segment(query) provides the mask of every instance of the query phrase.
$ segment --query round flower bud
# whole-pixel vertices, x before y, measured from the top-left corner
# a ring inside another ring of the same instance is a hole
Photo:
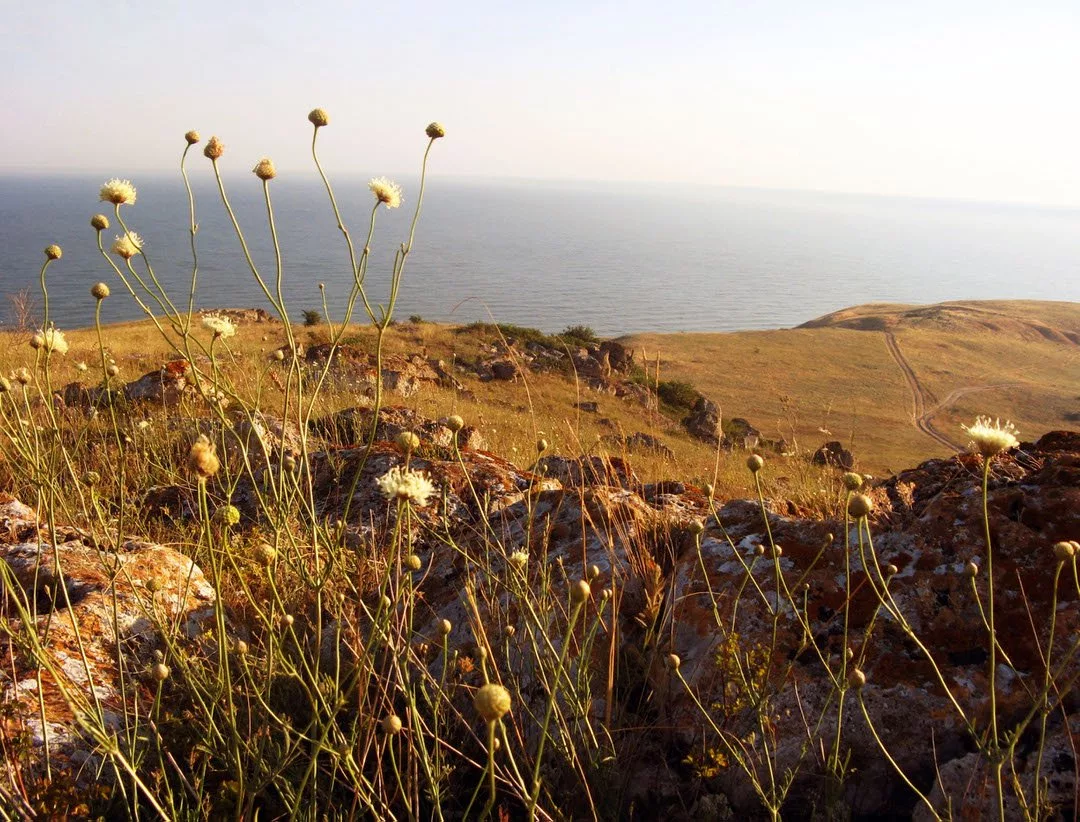
[[[452,630],[452,624],[448,619],[443,619],[437,624],[436,629],[438,634],[443,637],[448,636]]]
[[[495,722],[502,718],[511,708],[511,697],[509,691],[501,685],[490,683],[479,688],[474,696],[474,707],[479,715],[487,722]]]
[[[199,142],[201,138],[199,132],[196,130],[189,130],[184,136],[186,141],[189,145],[193,145]]]
[[[755,547],[754,551],[757,556],[763,556],[765,552],[764,545],[759,544]]]
[[[83,483],[91,487],[97,484],[101,481],[101,477],[99,473],[95,471],[89,471],[83,474],[82,479]]]
[[[446,425],[451,431],[456,433],[464,427],[464,421],[462,417],[458,415],[451,415],[446,420]]]
[[[274,359],[280,362],[285,360],[285,351],[279,348],[274,351]]]
[[[282,617],[282,621],[285,627],[291,627],[294,623],[295,620],[293,614],[286,614]]]
[[[219,508],[217,512],[219,518],[226,526],[234,526],[239,523],[241,516],[239,509],[232,505],[226,505]]]
[[[216,446],[204,435],[200,435],[189,450],[188,463],[189,469],[200,478],[204,479],[214,476],[220,468],[220,463],[216,453]]]
[[[594,564],[590,565],[587,571],[587,577],[590,582],[595,580],[600,574],[600,568]]]
[[[691,535],[696,536],[702,534],[705,530],[704,524],[699,520],[694,519],[689,523],[688,528]]]
[[[702,490],[708,498],[712,498],[714,494],[715,489],[712,483],[705,483]]]
[[[845,488],[850,491],[857,491],[863,486],[863,478],[858,474],[854,472],[847,472],[841,477]]]
[[[858,690],[865,686],[867,678],[864,672],[858,668],[853,668],[848,677],[848,685],[853,688]]]
[[[98,282],[91,287],[90,294],[97,300],[103,300],[108,297],[109,297],[111,292],[109,286],[103,282]]]
[[[571,586],[570,593],[571,602],[577,605],[584,604],[591,594],[591,586],[584,580],[579,580]]]
[[[505,632],[508,637],[513,637],[516,633],[516,627],[512,624],[508,624],[505,629]]]
[[[382,610],[387,610],[391,608],[393,604],[389,596],[383,595],[380,600],[380,606]]]
[[[426,127],[425,131],[426,135],[433,140],[444,137],[446,133],[443,125],[438,122],[432,122]]]
[[[237,639],[235,643],[234,647],[237,654],[241,655],[245,655],[249,652],[249,647],[246,641]]]
[[[157,662],[151,667],[150,672],[152,679],[158,682],[163,682],[170,676],[170,668],[162,662]]]
[[[862,494],[856,494],[851,496],[848,506],[848,512],[851,517],[858,519],[868,516],[873,510],[874,505],[870,497]]]
[[[297,460],[290,454],[286,454],[282,460],[282,464],[286,471],[293,472],[297,469]]]
[[[12,388],[12,386],[10,382],[7,378],[0,376],[0,394],[10,392]]]
[[[32,335],[29,341],[29,346],[33,349],[37,350],[45,347],[46,340],[45,339],[44,333],[39,331]]]
[[[1075,554],[1075,550],[1074,545],[1070,542],[1062,541],[1057,543],[1053,546],[1054,554],[1058,561],[1064,562],[1072,558]]]
[[[402,431],[396,438],[397,445],[405,452],[410,452],[420,447],[420,439],[415,433],[407,431]]]
[[[309,113],[308,118],[311,123],[317,128],[328,125],[329,121],[328,113],[323,108],[315,108]]]
[[[405,565],[411,571],[415,572],[420,570],[422,566],[422,562],[419,556],[415,554],[411,554],[406,558]]]
[[[120,371],[119,367],[114,363],[110,363],[106,369],[106,372],[109,377],[116,377],[119,375]]]
[[[253,169],[253,173],[261,180],[266,181],[273,179],[276,175],[276,170],[273,161],[268,158],[262,158]]]
[[[974,561],[969,561],[965,566],[964,572],[966,576],[973,578],[977,576],[979,572],[979,567]]]
[[[262,542],[255,548],[254,557],[257,563],[265,567],[271,566],[276,558],[276,551],[269,543]]]
[[[783,555],[783,551],[782,547],[778,544],[774,546],[774,557],[780,557]]]
[[[48,246],[44,249],[44,253],[49,260],[59,260],[62,256],[62,249],[56,243]]]
[[[108,229],[109,225],[110,225],[107,217],[102,214],[96,214],[91,219],[90,223],[93,228],[98,231],[102,231]]]
[[[747,458],[746,463],[747,466],[750,471],[755,474],[762,470],[764,465],[764,461],[762,457],[756,454],[753,454]]]
[[[896,565],[890,563],[886,566],[884,570],[886,577],[890,577],[894,576],[898,573],[898,569]]]
[[[539,438],[536,443],[536,449],[538,453],[542,453],[549,449],[549,444],[547,440],[543,438]]]
[[[668,655],[667,660],[669,666],[672,670],[677,671],[681,668],[681,658],[676,654],[672,653]]]
[[[400,718],[394,714],[390,714],[381,721],[381,728],[384,733],[391,736],[395,735],[401,732],[403,726]]]
[[[162,589],[163,586],[161,581],[156,577],[152,577],[146,581],[145,585],[146,589],[152,593],[154,593]]]
[[[212,136],[204,148],[204,155],[213,161],[218,159],[224,154],[224,145],[217,136]]]

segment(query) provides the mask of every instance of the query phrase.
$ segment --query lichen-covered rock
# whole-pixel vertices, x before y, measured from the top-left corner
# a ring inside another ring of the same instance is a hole
[[[6,622],[6,636],[0,642],[0,690],[19,731],[29,734],[33,769],[41,766],[47,745],[53,772],[84,786],[98,778],[99,751],[90,729],[109,735],[122,730],[125,699],[130,710],[133,699],[149,704],[145,673],[164,631],[188,638],[198,635],[212,615],[215,592],[193,561],[170,548],[125,538],[115,549],[97,547],[73,530],[59,528],[52,534],[40,526],[33,510],[14,499],[0,503],[0,595],[0,617]]]

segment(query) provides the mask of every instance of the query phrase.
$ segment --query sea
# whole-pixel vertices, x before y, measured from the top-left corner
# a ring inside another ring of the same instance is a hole
[[[867,302],[928,303],[964,299],[1080,300],[1080,209],[682,184],[461,179],[431,175],[394,315],[461,324],[479,320],[530,326],[551,332],[582,324],[605,336],[634,332],[719,331],[789,327],[841,308]],[[10,324],[12,299],[28,293],[40,314],[42,249],[56,242],[64,256],[47,270],[50,317],[59,328],[85,327],[93,322],[92,284],[103,279],[114,291],[102,308],[105,322],[145,316],[98,251],[90,216],[104,211],[113,224],[102,236],[108,249],[119,230],[109,204],[98,202],[101,174],[9,174],[0,177],[0,319]],[[323,296],[333,319],[341,320],[352,277],[347,249],[316,173],[282,173],[270,185],[283,262],[283,287],[288,314],[297,321],[305,310],[323,311]],[[271,307],[251,272],[209,170],[196,163],[192,173],[196,204],[199,307]],[[121,210],[127,225],[142,237],[155,274],[175,303],[186,305],[192,276],[188,202],[179,173],[137,176],[138,202]],[[416,203],[417,180],[403,178],[403,207],[377,210],[367,285],[371,304],[386,304],[395,252],[407,238]],[[261,184],[250,172],[225,173],[225,187],[259,271],[269,283],[275,280],[274,256]],[[374,201],[363,174],[332,179],[342,214],[358,249],[363,245]]]

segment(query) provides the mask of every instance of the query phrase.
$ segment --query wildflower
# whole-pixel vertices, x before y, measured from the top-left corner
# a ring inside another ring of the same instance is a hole
[[[101,477],[99,473],[91,470],[85,473],[82,477],[82,482],[91,488],[101,482]]]
[[[701,534],[705,531],[705,527],[701,520],[695,519],[688,524],[688,529],[692,536],[697,536]]]
[[[847,472],[841,477],[845,488],[850,491],[857,491],[863,486],[863,478],[858,473],[852,472]]]
[[[1014,425],[1007,420],[1003,426],[998,418],[991,423],[990,418],[979,416],[973,426],[961,426],[971,438],[970,447],[987,458],[1020,445],[1015,435],[1018,433]]]
[[[432,140],[441,138],[446,135],[445,128],[440,122],[432,122],[426,127],[425,131],[426,135]]]
[[[106,369],[106,374],[110,377],[116,377],[119,375],[120,371],[119,367],[114,363],[110,363]]]
[[[136,189],[130,181],[117,178],[113,178],[106,182],[100,189],[100,200],[112,203],[115,205],[133,205],[136,200]]]
[[[60,259],[62,256],[62,251],[61,247],[55,244],[51,244],[44,249],[44,252],[47,258],[51,261]]]
[[[190,145],[194,145],[200,141],[200,133],[196,130],[190,130],[184,134],[186,142]]]
[[[402,195],[402,190],[400,186],[384,177],[372,178],[369,182],[369,188],[375,196],[378,202],[385,204],[387,208],[396,208],[401,205]]]
[[[528,561],[528,554],[524,551],[519,550],[511,553],[507,560],[513,567],[523,571],[527,565]]]
[[[396,715],[392,714],[385,717],[381,722],[381,727],[384,733],[388,735],[396,735],[401,731],[403,726],[401,719]]]
[[[111,251],[126,260],[129,260],[137,254],[142,249],[143,242],[139,235],[134,232],[129,232],[122,237],[117,236],[113,245]]]
[[[21,367],[14,374],[16,381],[23,385],[27,385],[32,381],[32,377],[29,371],[26,367]]]
[[[51,327],[42,331],[40,330],[35,333],[31,339],[30,344],[34,349],[43,348],[48,352],[62,355],[67,353],[69,346],[62,332],[57,329]]]
[[[591,586],[584,580],[579,580],[571,586],[570,593],[571,602],[576,605],[581,605],[588,599],[591,594]]]
[[[422,566],[422,561],[419,556],[415,554],[411,554],[406,558],[405,565],[411,571],[419,571]]]
[[[145,431],[150,428],[151,424],[149,420],[144,419],[138,422],[137,426],[140,431]]]
[[[853,518],[858,519],[869,515],[872,511],[874,506],[871,498],[862,494],[856,494],[851,497],[848,506],[848,512]]]
[[[420,507],[428,505],[428,499],[435,491],[434,486],[423,473],[409,470],[396,466],[377,479],[376,483],[380,491],[387,500],[406,500]]]
[[[755,474],[762,470],[764,464],[764,460],[760,455],[753,454],[747,458],[746,465],[751,472]]]
[[[241,516],[239,509],[230,504],[223,506],[216,511],[219,520],[228,526],[234,526],[239,523]]]
[[[102,214],[96,214],[91,219],[90,223],[93,228],[98,231],[106,230],[109,226],[109,222],[106,216]]]
[[[509,691],[501,685],[493,683],[489,683],[479,688],[474,697],[474,708],[486,722],[494,722],[500,719],[511,709],[511,697]]]
[[[235,324],[228,318],[219,314],[208,314],[203,316],[201,320],[203,327],[211,331],[215,337],[228,338],[235,336],[237,330]]]
[[[262,158],[253,169],[253,172],[260,180],[267,181],[276,177],[276,170],[272,161],[268,158]]]
[[[220,468],[220,463],[216,454],[216,446],[204,435],[200,435],[189,450],[188,462],[189,468],[202,479],[214,476]]]
[[[1070,559],[1075,555],[1076,551],[1074,544],[1070,542],[1063,541],[1055,544],[1053,548],[1056,559],[1062,563]]]
[[[271,566],[276,558],[276,551],[272,546],[264,542],[259,544],[255,551],[255,560],[261,565],[265,567]]]
[[[857,690],[865,686],[867,678],[864,672],[858,668],[853,668],[848,678],[848,685]]]
[[[98,282],[91,287],[90,294],[97,300],[102,300],[110,296],[111,291],[106,283],[102,282]]]
[[[588,580],[591,582],[595,580],[601,574],[600,569],[598,565],[594,564],[589,566],[587,573]]]
[[[536,449],[538,454],[546,451],[549,447],[549,442],[543,438],[539,438],[536,443]]]
[[[234,649],[236,653],[242,656],[247,654],[249,650],[248,644],[243,640],[237,639],[234,644]]]
[[[328,125],[329,121],[328,113],[323,108],[315,108],[309,113],[308,118],[311,123],[317,128]]]
[[[150,673],[152,678],[159,683],[164,681],[170,676],[170,668],[162,662],[157,662],[150,668]]]
[[[452,630],[452,624],[448,619],[443,619],[437,624],[436,628],[439,635],[444,637],[449,635]]]
[[[285,360],[285,354],[284,350],[279,348],[275,350],[273,355],[274,359],[280,362]]]
[[[415,433],[407,431],[402,431],[396,438],[396,443],[403,451],[407,453],[419,448],[420,444],[420,439]]]
[[[462,417],[458,415],[452,415],[446,418],[446,427],[450,429],[450,431],[455,433],[461,430],[464,426],[464,421]]]
[[[212,136],[204,148],[204,155],[213,161],[218,159],[224,154],[224,145],[217,136]]]

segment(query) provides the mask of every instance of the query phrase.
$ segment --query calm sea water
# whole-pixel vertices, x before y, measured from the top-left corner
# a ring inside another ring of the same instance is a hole
[[[953,299],[1014,298],[1080,300],[1080,211],[960,202],[693,186],[464,181],[431,177],[413,253],[409,260],[396,316],[458,322],[489,318],[556,331],[573,324],[587,324],[603,335],[634,331],[722,330],[787,327],[848,305],[874,301],[927,303]],[[56,242],[65,254],[49,271],[52,316],[61,328],[92,323],[91,283],[103,279],[115,287],[103,313],[108,321],[142,316],[97,252],[89,216],[105,209],[96,199],[102,176],[0,176],[0,316],[6,316],[9,296],[27,287],[37,292],[43,246]],[[325,282],[332,313],[339,316],[350,277],[347,253],[316,175],[286,174],[271,185],[284,255],[286,297],[292,316],[322,307],[318,283]],[[197,304],[206,307],[269,307],[247,268],[209,173],[197,166],[195,176],[200,264]],[[186,300],[191,271],[186,200],[178,175],[137,177],[138,204],[124,210],[129,226],[145,238],[147,252],[171,295]],[[233,172],[225,178],[229,194],[259,265],[271,276],[273,259],[259,183],[250,173]],[[379,210],[369,280],[373,302],[385,301],[393,250],[406,235],[416,181],[404,180],[406,205],[396,211]],[[345,219],[359,247],[372,200],[362,176],[335,182]]]

